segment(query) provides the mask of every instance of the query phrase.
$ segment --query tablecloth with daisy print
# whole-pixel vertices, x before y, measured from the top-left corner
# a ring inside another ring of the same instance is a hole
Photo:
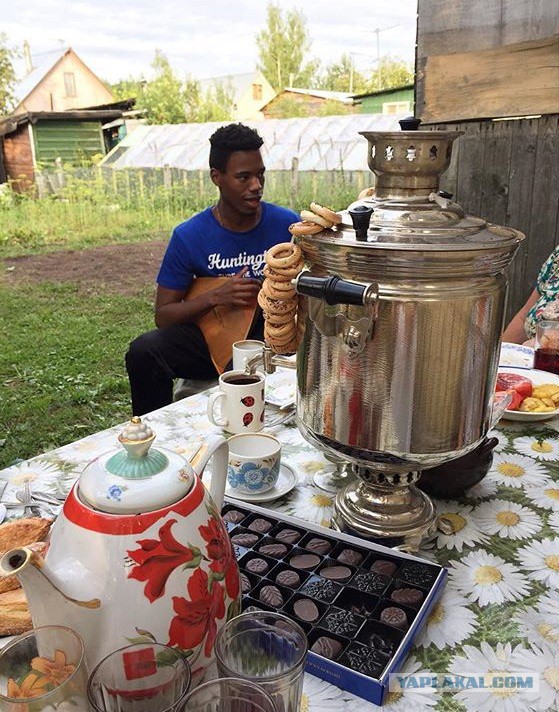
[[[463,690],[456,693],[408,688],[399,693],[390,692],[382,709],[386,712],[468,711],[518,712],[559,710],[559,418],[542,423],[502,422],[490,435],[499,438],[489,474],[459,501],[436,501],[437,511],[452,523],[454,534],[439,534],[423,545],[419,555],[449,567],[448,585],[417,640],[403,668],[402,673],[534,673],[539,679],[539,690]],[[0,478],[9,482],[2,499],[14,501],[15,490],[28,480],[34,489],[66,494],[88,461],[115,446],[120,425],[1,471]],[[264,506],[328,527],[332,518],[334,497],[313,485],[313,475],[328,464],[322,455],[304,439],[295,426],[279,426],[270,430],[283,442],[282,458],[298,475],[298,484],[288,495]],[[145,419],[158,435],[158,444],[189,457],[209,433],[221,432],[206,417],[207,394],[199,394],[151,413]],[[301,712],[354,712],[357,703],[361,712],[381,709],[306,673]],[[10,510],[14,516],[23,516],[23,510]]]

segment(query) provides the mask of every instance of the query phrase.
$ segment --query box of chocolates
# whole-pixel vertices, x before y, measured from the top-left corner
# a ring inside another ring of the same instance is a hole
[[[287,515],[227,498],[222,511],[240,568],[244,610],[271,610],[283,613],[298,622],[308,635],[309,647],[306,671],[380,706],[388,690],[390,675],[399,671],[415,637],[442,591],[447,573],[443,566],[349,535],[298,520]]]

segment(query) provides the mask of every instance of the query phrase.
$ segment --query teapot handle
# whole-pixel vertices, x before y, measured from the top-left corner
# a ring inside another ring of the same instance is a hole
[[[222,508],[227,476],[228,458],[229,450],[227,441],[224,437],[217,435],[213,435],[208,437],[191,459],[190,464],[198,476],[202,478],[204,468],[211,456],[213,456],[213,469],[210,490],[210,495],[218,510]]]

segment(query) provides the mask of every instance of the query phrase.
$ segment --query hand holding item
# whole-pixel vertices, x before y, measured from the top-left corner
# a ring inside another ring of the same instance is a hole
[[[223,304],[233,306],[246,307],[254,304],[260,290],[261,284],[259,280],[254,278],[245,277],[249,269],[247,265],[237,273],[229,278],[220,286],[215,289],[213,296],[215,300],[215,306]]]
[[[258,432],[264,427],[265,392],[265,377],[263,373],[247,374],[244,369],[223,373],[219,379],[219,390],[211,395],[208,402],[207,413],[208,417],[213,424],[223,427],[227,432],[234,433]],[[215,407],[219,402],[219,408]]]

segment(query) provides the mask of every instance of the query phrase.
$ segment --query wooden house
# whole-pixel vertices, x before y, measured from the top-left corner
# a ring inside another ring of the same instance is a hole
[[[114,101],[113,94],[101,80],[78,56],[71,47],[51,52],[45,52],[32,58],[27,42],[24,49],[26,72],[21,80],[15,87],[14,92],[17,104],[12,114],[23,114],[29,112],[59,112],[67,110],[100,105]]]
[[[232,93],[234,101],[233,114],[233,119],[237,121],[249,121],[263,118],[262,109],[275,95],[275,91],[268,81],[260,71],[254,71],[246,73],[221,76],[200,80],[200,85],[203,92],[210,91],[220,86]]]
[[[353,95],[341,92],[322,90],[293,88],[291,87],[283,90],[276,95],[262,107],[262,113],[266,119],[275,118],[283,118],[278,113],[282,103],[286,98],[301,105],[302,113],[307,116],[316,116],[320,114],[320,110],[328,104],[339,104],[340,110],[340,114],[348,113],[348,108],[353,107]]]
[[[360,113],[371,114],[413,114],[414,108],[414,85],[411,84],[403,86],[379,91],[353,95],[353,99],[356,105],[358,105]]]

